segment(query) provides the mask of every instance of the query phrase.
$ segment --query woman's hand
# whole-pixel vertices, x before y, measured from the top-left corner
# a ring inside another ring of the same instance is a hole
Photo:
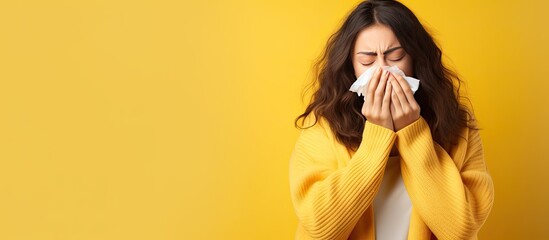
[[[389,72],[380,70],[382,68],[378,68],[365,88],[363,88],[364,102],[361,112],[369,122],[382,126],[389,129],[394,130],[390,107],[391,103],[391,96],[392,86],[387,83],[389,75]]]
[[[394,131],[396,132],[412,123],[417,120],[420,116],[420,106],[416,101],[414,97],[413,93],[408,84],[403,77],[397,74],[392,74],[389,78],[389,84],[393,89],[391,96],[391,114],[394,125]]]

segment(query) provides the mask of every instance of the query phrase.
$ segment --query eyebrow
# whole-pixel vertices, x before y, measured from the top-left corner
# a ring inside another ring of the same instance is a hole
[[[394,47],[389,49],[384,52],[383,51],[383,55],[389,54],[390,53],[398,49],[403,48],[400,46],[396,47]],[[373,52],[359,52],[356,54],[362,54],[366,55],[377,56],[377,53]]]

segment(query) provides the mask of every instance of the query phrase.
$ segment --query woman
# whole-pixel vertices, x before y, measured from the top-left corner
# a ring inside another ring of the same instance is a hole
[[[296,239],[474,239],[491,211],[494,195],[493,183],[485,163],[481,141],[475,120],[468,108],[460,103],[459,89],[454,88],[453,80],[459,84],[459,78],[441,63],[442,52],[412,12],[398,1],[363,1],[351,13],[341,27],[329,40],[325,51],[316,66],[318,71],[318,87],[307,110],[296,119],[296,125],[302,129],[290,160],[290,183],[291,195],[298,221]],[[369,68],[378,69],[362,92],[363,98],[348,90],[354,81]],[[378,68],[395,65],[407,75],[420,80],[420,86],[415,95],[403,77]]]

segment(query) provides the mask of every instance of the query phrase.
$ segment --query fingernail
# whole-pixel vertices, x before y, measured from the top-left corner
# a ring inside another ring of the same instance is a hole
[[[381,69],[380,67],[376,67],[376,73],[379,73]]]

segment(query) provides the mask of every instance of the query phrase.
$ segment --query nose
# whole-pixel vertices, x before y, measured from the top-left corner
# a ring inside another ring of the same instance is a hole
[[[375,66],[381,67],[388,66],[388,64],[384,57],[383,56],[379,56],[376,58],[378,58],[375,63]]]

